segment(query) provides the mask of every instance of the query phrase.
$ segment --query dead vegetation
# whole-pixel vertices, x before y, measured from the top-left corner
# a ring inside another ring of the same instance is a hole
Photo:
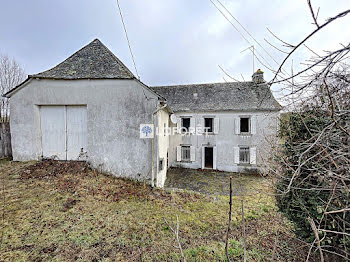
[[[174,224],[174,219],[178,216],[180,227],[178,233],[180,243],[187,261],[225,261],[225,236],[227,224],[228,196],[215,197],[183,192],[168,192],[157,189],[153,190],[146,184],[104,175],[88,168],[84,163],[47,161],[30,163],[17,163],[5,161],[1,163],[0,170],[1,181],[6,185],[1,193],[3,221],[1,229],[0,250],[0,261],[125,261],[180,261],[181,257],[176,246],[173,233],[165,221]],[[307,251],[307,246],[295,239],[287,220],[276,210],[274,198],[268,194],[245,195],[245,211],[247,242],[247,261],[300,261]],[[233,196],[232,221],[228,251],[233,260],[241,260],[243,253],[243,243],[241,239],[241,198]]]

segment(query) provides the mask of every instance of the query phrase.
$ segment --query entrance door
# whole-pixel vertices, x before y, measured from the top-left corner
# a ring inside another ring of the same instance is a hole
[[[65,106],[42,106],[40,111],[41,115],[41,121],[42,143],[43,158],[51,158],[59,160],[66,160],[66,142],[65,119]]]
[[[213,168],[213,147],[205,147],[205,168]]]
[[[43,158],[50,158],[60,160],[81,160],[79,157],[81,152],[87,153],[87,113],[86,106],[41,106],[40,112],[41,114],[41,124],[42,144]]]

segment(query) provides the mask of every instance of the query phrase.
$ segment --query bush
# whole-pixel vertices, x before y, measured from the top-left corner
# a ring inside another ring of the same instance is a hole
[[[350,250],[350,237],[345,234],[350,234],[350,212],[326,213],[330,211],[338,211],[349,207],[349,188],[350,184],[349,161],[349,138],[345,132],[339,130],[329,114],[321,110],[307,108],[301,113],[290,113],[284,116],[281,122],[280,135],[283,141],[280,153],[276,155],[276,159],[279,164],[279,178],[277,186],[278,198],[278,206],[295,225],[295,230],[298,236],[309,242],[313,241],[315,237],[307,218],[311,218],[321,230],[327,230],[341,233],[318,231],[326,250],[344,255]],[[344,114],[342,120],[347,126],[350,121],[350,116]]]

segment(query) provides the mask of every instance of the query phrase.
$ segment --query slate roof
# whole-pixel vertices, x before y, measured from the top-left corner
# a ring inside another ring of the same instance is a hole
[[[196,84],[190,85],[164,86],[150,87],[156,92],[166,98],[171,109],[175,112],[184,112],[189,111],[193,112],[200,111],[225,111],[229,110],[246,111],[264,110],[267,111],[276,111],[281,110],[281,105],[276,101],[271,92],[268,84],[260,84],[258,85],[253,82],[230,82],[228,83]]]
[[[49,70],[30,76],[36,78],[63,79],[134,79],[135,77],[132,73],[110,50],[97,39],[96,39],[56,66]]]

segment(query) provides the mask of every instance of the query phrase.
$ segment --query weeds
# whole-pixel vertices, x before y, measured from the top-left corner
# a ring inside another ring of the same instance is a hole
[[[79,162],[65,163],[45,161],[37,163],[25,163],[3,162],[0,166],[1,181],[6,181],[6,191],[1,193],[0,200],[6,193],[6,214],[2,228],[3,242],[0,247],[0,261],[76,261],[181,261],[181,256],[174,244],[174,235],[164,221],[164,219],[171,220],[178,215],[180,222],[179,238],[187,261],[225,261],[224,240],[227,224],[227,196],[216,197],[184,192],[168,192],[157,189],[151,190],[149,186],[133,181],[107,176],[90,169]],[[284,259],[280,261],[293,261],[297,255],[301,253],[300,244],[293,240],[293,235],[287,222],[276,210],[274,198],[264,193],[253,196],[245,196],[245,202],[248,261],[263,261],[269,260],[274,249],[276,235],[284,234],[279,237],[279,243],[288,243],[288,255],[282,248],[276,247],[276,256]],[[241,253],[240,235],[241,209],[240,198],[234,196],[229,250],[231,254],[239,257]],[[265,185],[261,185],[263,190],[269,190]],[[265,233],[259,234],[260,230],[264,229]]]

